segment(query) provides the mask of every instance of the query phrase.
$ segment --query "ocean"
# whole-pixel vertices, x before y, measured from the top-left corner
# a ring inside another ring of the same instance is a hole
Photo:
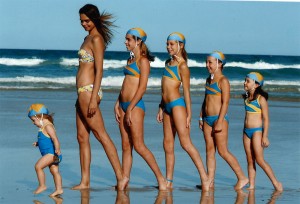
[[[74,91],[75,87],[75,80],[78,64],[77,51],[49,50],[8,49],[0,49],[0,90],[39,90],[48,89],[70,91]],[[264,89],[269,93],[270,99],[300,101],[300,56],[282,56],[260,55],[249,55],[225,54],[227,59],[227,63],[223,72],[227,76],[230,81],[231,87],[231,97],[240,97],[244,91],[243,86],[243,82],[246,74],[252,71],[258,71],[264,76],[265,80]],[[107,51],[105,55],[104,66],[104,76],[102,82],[102,88],[105,90],[119,91],[124,77],[122,69],[126,64],[126,60],[129,56],[129,52]],[[204,84],[207,77],[208,73],[205,67],[205,61],[207,54],[193,54],[188,54],[189,58],[188,65],[191,72],[191,95],[204,95]],[[165,60],[169,58],[168,53],[152,53],[156,57],[155,61],[151,63],[151,70],[148,85],[148,92],[160,93],[160,84]]]

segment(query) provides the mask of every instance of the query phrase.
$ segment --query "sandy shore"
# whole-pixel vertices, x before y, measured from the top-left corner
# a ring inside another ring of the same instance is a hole
[[[157,184],[154,176],[150,169],[141,157],[134,152],[134,161],[131,175],[130,190],[125,193],[118,193],[110,188],[116,183],[114,174],[101,145],[91,136],[93,158],[91,168],[91,191],[73,191],[69,188],[80,182],[80,171],[75,123],[75,113],[74,104],[77,96],[74,92],[56,91],[1,91],[0,102],[0,123],[1,127],[0,140],[0,174],[1,178],[0,191],[0,203],[99,203],[176,203],[242,203],[256,201],[256,203],[296,203],[300,201],[300,137],[300,128],[299,124],[300,114],[300,106],[297,102],[275,101],[269,101],[271,123],[270,136],[271,145],[265,152],[266,159],[272,167],[278,179],[283,183],[285,190],[281,195],[274,195],[273,187],[269,180],[258,166],[257,171],[257,186],[256,191],[250,193],[246,190],[237,193],[232,189],[236,182],[236,178],[229,166],[217,155],[217,169],[215,183],[215,193],[201,195],[201,191],[195,187],[201,182],[197,171],[188,155],[181,149],[177,139],[176,144],[176,160],[174,178],[174,184],[175,188],[172,193],[159,193],[155,187]],[[34,164],[40,157],[39,151],[30,145],[36,140],[37,129],[27,118],[27,110],[30,103],[46,103],[51,112],[55,112],[55,124],[62,148],[63,158],[60,168],[63,179],[64,193],[61,199],[53,200],[47,196],[54,190],[53,178],[47,169],[46,173],[48,189],[40,195],[35,196],[31,193],[37,187],[37,181],[34,169]],[[156,122],[155,118],[160,97],[156,94],[147,94],[144,98],[147,109],[145,123],[145,142],[149,148],[153,152],[162,171],[165,172],[164,155],[162,144],[162,127]],[[229,107],[230,125],[229,148],[239,161],[246,172],[246,160],[242,142],[242,133],[244,113],[243,103],[241,99],[232,99]],[[121,144],[118,128],[114,120],[113,107],[118,93],[105,93],[101,106],[106,127],[121,155]],[[198,129],[197,118],[203,98],[199,96],[192,96],[193,105],[192,140],[205,160],[205,147],[202,133]]]

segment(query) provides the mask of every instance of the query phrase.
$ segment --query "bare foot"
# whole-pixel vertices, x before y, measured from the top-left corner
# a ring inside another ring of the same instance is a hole
[[[158,186],[159,190],[165,191],[163,190],[167,190],[167,181],[164,179],[161,180],[157,182],[160,182],[158,183],[159,187]]]
[[[45,186],[40,186],[32,193],[37,194],[38,194],[46,190],[48,188]]]
[[[283,191],[283,188],[282,183],[278,182],[277,185],[274,185],[275,190],[281,192]]]
[[[118,181],[117,186],[117,190],[125,190],[129,182],[129,178],[125,176],[124,175],[123,179]]]
[[[61,188],[60,190],[56,190],[56,191],[49,195],[49,197],[53,197],[63,194],[63,190]]]
[[[72,187],[71,190],[81,190],[88,189],[91,187],[89,185],[85,185],[80,183],[81,184]]]
[[[167,178],[167,184],[166,185],[167,189],[173,189],[173,181],[172,180],[168,180]]]
[[[245,177],[244,179],[238,180],[238,181],[234,188],[236,190],[242,189],[243,187],[249,183],[249,179]]]

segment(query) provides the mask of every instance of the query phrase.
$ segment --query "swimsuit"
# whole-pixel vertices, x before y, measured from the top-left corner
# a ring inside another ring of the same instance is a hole
[[[170,79],[177,81],[181,81],[181,80],[178,70],[180,62],[178,65],[170,66],[169,66],[166,64],[163,74],[163,77],[168,77]]]
[[[247,113],[257,113],[261,114],[262,113],[261,108],[259,101],[260,95],[257,98],[257,99],[250,101],[247,99],[245,99],[245,109]],[[255,128],[244,128],[244,132],[249,139],[251,139],[252,138],[254,133],[257,132],[262,132],[263,130],[263,128],[262,127],[259,127]]]
[[[245,99],[245,109],[247,113],[260,113],[261,115],[262,110],[261,112],[261,107],[259,102],[260,94],[257,98],[257,99],[250,101],[247,99]]]
[[[205,116],[203,119],[208,125],[212,127],[217,119],[219,118],[219,115],[216,115],[212,116]],[[227,114],[226,114],[224,118],[229,124],[229,118]]]
[[[221,90],[218,85],[218,81],[211,84],[207,81],[205,87],[205,94],[208,95],[221,96],[222,91]],[[219,118],[219,115],[216,115],[212,116],[205,116],[203,119],[208,125],[212,127],[217,119]],[[229,124],[229,118],[227,114],[226,114],[224,118]]]
[[[82,62],[94,62],[94,57],[85,50],[84,49],[80,49],[78,52],[79,61]]]
[[[93,90],[93,84],[89,84],[89,85],[82,86],[77,89],[77,93],[79,94],[83,92],[92,92]],[[98,96],[99,96],[101,100],[103,96],[103,94],[102,89],[100,88],[98,92]]]
[[[164,108],[165,107],[164,111],[168,114],[171,114],[172,113],[172,109],[176,106],[181,106],[186,107],[186,105],[184,100],[181,96],[181,98],[176,99],[166,104],[165,104]]]
[[[120,105],[123,111],[126,112],[128,107],[129,106],[131,102],[130,101],[128,102],[120,102]],[[139,100],[137,104],[136,103],[135,107],[139,107],[140,108],[145,112],[145,105],[143,100],[141,100],[143,99]]]
[[[124,67],[123,71],[124,75],[127,75],[139,78],[140,76],[140,70],[137,64],[138,59],[137,61],[136,59],[136,61]]]
[[[263,128],[262,127],[258,127],[256,128],[244,128],[244,132],[249,139],[252,139],[254,133],[257,132],[262,132],[263,130]]]
[[[57,160],[53,163],[56,164],[60,163],[62,159],[62,154],[58,155],[55,153],[55,149],[54,144],[50,136],[44,134],[43,131],[44,128],[48,125],[54,125],[50,123],[48,123],[42,127],[42,129],[39,129],[38,136],[38,145],[41,155],[43,156],[47,154],[50,154],[55,155],[56,159]]]
[[[215,82],[211,84],[208,83],[210,82],[206,82],[205,89],[205,94],[210,95],[221,96],[221,90],[218,85],[218,82]]]

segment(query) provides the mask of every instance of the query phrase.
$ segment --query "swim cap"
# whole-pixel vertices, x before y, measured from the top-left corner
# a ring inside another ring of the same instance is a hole
[[[32,104],[28,110],[28,117],[30,117],[34,116],[38,114],[49,114],[49,112],[45,105],[43,104]]]
[[[219,51],[215,51],[208,56],[211,56],[221,61],[222,61],[223,67],[226,63],[225,55],[221,52]]]
[[[252,79],[256,82],[261,86],[263,86],[264,80],[263,76],[259,73],[257,72],[251,72],[245,77]]]
[[[128,30],[126,34],[128,34],[138,37],[144,42],[145,42],[147,38],[147,34],[145,33],[143,29],[139,28],[130,28],[132,29]]]
[[[167,41],[169,40],[173,40],[181,42],[184,44],[186,43],[184,35],[178,32],[174,32],[172,33],[168,36]]]

